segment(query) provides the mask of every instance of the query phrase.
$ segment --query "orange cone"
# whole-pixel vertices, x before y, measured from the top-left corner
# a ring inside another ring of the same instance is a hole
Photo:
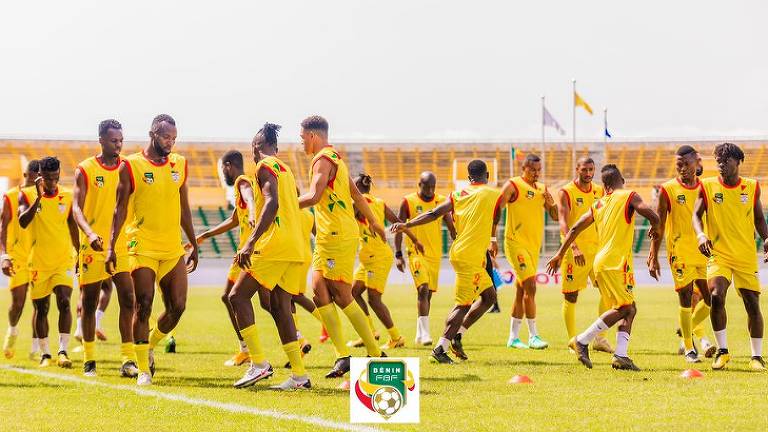
[[[510,384],[531,384],[534,382],[528,376],[524,375],[515,375],[507,382]]]
[[[683,378],[688,379],[703,378],[704,375],[699,370],[695,369],[688,369],[684,371],[679,375]]]

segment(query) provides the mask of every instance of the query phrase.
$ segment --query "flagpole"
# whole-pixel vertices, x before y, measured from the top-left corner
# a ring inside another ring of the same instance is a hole
[[[577,155],[576,148],[576,81],[575,77],[572,81],[573,89],[572,88],[573,93],[572,98],[573,99],[572,104],[572,112],[573,118],[572,116],[573,121],[572,126],[573,124],[572,139],[572,162],[575,167],[576,159],[576,153]]]
[[[545,96],[541,96],[542,108],[541,136],[542,140],[541,141],[541,153],[542,163],[541,176],[543,181],[545,175],[546,165],[545,137]]]
[[[603,135],[604,149],[607,143],[607,108],[608,107],[604,108],[604,131]]]

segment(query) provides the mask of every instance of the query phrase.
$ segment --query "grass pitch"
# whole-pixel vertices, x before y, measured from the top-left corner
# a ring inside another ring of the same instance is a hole
[[[429,347],[412,347],[415,333],[415,293],[409,285],[390,285],[385,295],[395,321],[411,344],[388,355],[421,357],[421,425],[381,425],[385,430],[547,430],[683,430],[696,425],[707,430],[765,430],[768,420],[768,374],[748,371],[749,348],[745,314],[739,297],[731,291],[728,305],[730,347],[734,358],[727,372],[711,372],[710,360],[697,366],[704,374],[703,379],[685,380],[678,375],[689,366],[675,354],[678,342],[673,332],[677,321],[677,299],[671,288],[637,288],[638,311],[629,352],[643,371],[638,373],[612,371],[608,354],[592,353],[596,368],[586,371],[566,349],[566,336],[560,313],[561,295],[556,287],[540,287],[538,329],[551,346],[546,351],[512,350],[505,348],[513,291],[507,287],[500,292],[501,314],[489,314],[467,333],[464,346],[471,360],[449,367],[428,362]],[[331,345],[317,343],[320,326],[309,314],[299,311],[301,330],[310,337],[314,350],[305,358],[314,388],[310,392],[278,393],[265,388],[283,379],[290,373],[280,367],[286,361],[270,316],[257,308],[257,321],[267,354],[277,371],[274,378],[245,390],[235,390],[230,385],[244,373],[245,367],[222,366],[236,348],[235,338],[220,300],[220,287],[191,288],[187,310],[177,331],[178,354],[156,354],[158,371],[149,392],[135,391],[134,381],[118,378],[117,304],[114,298],[105,318],[109,341],[97,344],[99,378],[90,379],[107,385],[96,386],[63,379],[59,376],[81,379],[81,354],[71,354],[76,366],[71,371],[52,367],[44,370],[57,376],[30,375],[7,369],[8,365],[38,372],[37,363],[27,359],[31,305],[25,307],[16,359],[0,362],[0,412],[3,430],[151,430],[155,431],[204,430],[275,430],[306,431],[344,426],[349,421],[349,393],[337,388],[341,381],[322,378],[335,359]],[[452,299],[451,287],[443,287],[433,300],[431,332],[434,338],[439,335]],[[579,327],[585,327],[596,317],[597,292],[591,289],[582,293],[577,314]],[[531,376],[532,385],[511,385],[506,382],[515,374]],[[216,402],[251,406],[253,412],[215,407]],[[339,423],[310,424],[301,420],[310,417]],[[7,309],[9,295],[0,297],[0,308]],[[51,332],[51,348],[57,348],[57,332]],[[51,313],[51,328],[55,330],[56,308]],[[344,319],[347,337],[353,337],[352,329]],[[274,412],[289,414],[290,418],[275,418]]]

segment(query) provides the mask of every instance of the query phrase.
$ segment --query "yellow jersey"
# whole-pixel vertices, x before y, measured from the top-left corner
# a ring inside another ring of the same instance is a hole
[[[687,266],[706,266],[707,259],[698,249],[698,241],[692,225],[692,219],[695,202],[700,193],[700,182],[697,178],[695,186],[689,188],[681,182],[677,177],[662,184],[660,191],[660,199],[666,200],[668,211],[665,227],[667,253],[669,261],[673,263],[680,257]]]
[[[176,153],[170,153],[164,164],[156,164],[148,159],[142,151],[126,157],[123,162],[129,170],[132,192],[131,198],[133,213],[126,230],[130,254],[144,256],[159,260],[173,259],[184,255],[180,225],[181,215],[180,190],[187,180],[187,159]]]
[[[122,160],[114,167],[106,167],[95,157],[91,157],[79,163],[77,169],[82,175],[85,185],[85,199],[82,211],[93,232],[100,236],[104,242],[108,242],[111,234],[111,229],[116,201],[116,194],[119,181],[119,173],[118,169]],[[122,230],[117,239],[115,252],[117,256],[126,256],[128,251],[125,230]],[[86,236],[81,232],[80,240],[81,246],[81,252],[104,256],[105,252],[93,251]]]
[[[234,183],[235,210],[239,227],[239,244],[238,248],[242,248],[253,231],[249,223],[249,211],[247,207],[247,203],[242,198],[240,190],[240,186],[241,182],[245,182],[250,185],[254,192],[254,197],[256,196],[255,185],[255,179],[253,176],[241,175],[237,177]],[[255,217],[258,217],[258,213],[255,213]]]
[[[393,254],[391,249],[386,241],[373,234],[370,228],[370,224],[364,218],[358,221],[360,228],[360,239],[359,258],[360,262],[367,263],[387,259],[391,261]],[[363,194],[373,214],[379,222],[383,223],[385,216],[385,202],[381,199],[369,194]]]
[[[312,252],[312,231],[314,227],[315,222],[314,218],[314,214],[308,208],[300,209],[302,220],[302,232],[304,240],[304,246],[307,253],[307,263],[311,262]]]
[[[519,176],[509,180],[517,192],[515,199],[506,204],[505,242],[519,246],[534,254],[539,254],[544,234],[544,206],[545,200],[543,195],[546,190],[545,186],[539,182],[534,185],[529,184]]]
[[[450,248],[449,257],[451,261],[463,261],[473,263],[483,262],[490,242],[496,206],[501,195],[501,191],[483,184],[473,184],[461,190],[453,192],[450,196],[453,209],[453,218],[456,229],[456,238]]]
[[[409,229],[424,247],[424,257],[438,259],[442,257],[443,251],[442,220],[439,219],[432,222]],[[430,202],[422,200],[417,192],[405,195],[404,200],[407,211],[407,220],[413,219],[421,214],[432,210],[445,201],[445,196],[439,194],[435,194]],[[409,237],[405,235],[406,246],[408,254],[414,254],[415,250],[413,246],[413,243]]]
[[[29,257],[31,246],[31,233],[29,229],[22,229],[19,223],[18,214],[19,198],[22,188],[19,186],[7,191],[3,199],[5,208],[9,209],[11,218],[7,226],[6,243],[6,252],[15,262],[22,263],[26,263]],[[36,193],[33,188],[31,193]]]
[[[710,177],[702,180],[701,190],[706,204],[706,232],[713,245],[712,255],[719,263],[740,271],[751,272],[757,271],[754,214],[754,205],[760,194],[759,183],[754,179],[741,177],[737,185],[732,187],[724,185],[719,177]]]
[[[53,195],[42,195],[40,205],[32,221],[26,228],[30,233],[31,241],[31,248],[29,258],[29,268],[38,271],[53,271],[73,266],[75,253],[70,234],[68,220],[72,208],[73,196],[71,189],[59,186]],[[22,189],[21,193],[28,204],[33,204],[37,194],[35,185]]]
[[[569,228],[572,228],[576,223],[585,213],[589,212],[595,202],[604,196],[604,191],[602,187],[591,182],[588,191],[581,190],[574,180],[561,188],[565,196],[568,203],[568,208],[566,222]],[[582,251],[591,255],[595,253],[597,249],[598,239],[596,227],[592,224],[578,235],[577,244]],[[561,242],[564,238],[563,232],[561,233]]]
[[[336,174],[330,179],[319,201],[315,206],[316,232],[316,241],[321,244],[336,239],[358,239],[359,231],[354,214],[353,203],[350,190],[349,173],[347,166],[338,153],[332,146],[324,148],[314,156],[311,163],[310,174],[310,181],[313,174],[314,164],[324,157],[336,166]]]
[[[634,237],[634,211],[630,206],[631,199],[635,194],[634,190],[618,189],[604,196],[593,204],[591,209],[594,220],[594,224],[597,230],[599,249],[595,258],[593,268],[595,272],[606,271],[620,271],[629,272],[632,264],[632,248]]]
[[[262,169],[267,170],[277,180],[278,202],[278,210],[273,222],[257,241],[254,247],[253,260],[274,261],[305,262],[307,259],[302,227],[302,218],[298,203],[295,179],[289,167],[275,156],[267,156],[257,163],[256,168],[257,173]],[[257,215],[261,214],[265,201],[261,188],[257,187],[255,191],[255,211]]]

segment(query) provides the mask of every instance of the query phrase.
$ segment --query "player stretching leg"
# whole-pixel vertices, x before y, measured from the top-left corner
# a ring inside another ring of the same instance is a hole
[[[414,234],[424,246],[424,252],[420,254],[416,252],[414,245],[410,238],[406,238],[406,248],[408,255],[408,267],[413,278],[417,293],[417,311],[418,311],[415,343],[418,345],[431,346],[433,342],[430,332],[429,318],[432,294],[438,291],[438,280],[440,264],[443,253],[443,244],[441,222],[437,220],[431,223],[412,228]],[[433,209],[444,202],[446,197],[435,192],[437,178],[432,172],[426,171],[421,173],[418,185],[418,191],[405,196],[400,206],[399,215],[400,220],[405,221],[416,217]],[[403,235],[399,232],[395,237],[395,253],[396,265],[399,271],[404,272],[405,266],[402,251],[402,243]],[[446,214],[442,219],[448,229],[452,239],[455,239],[455,228],[450,214]]]
[[[580,234],[594,223],[597,228],[599,248],[594,261],[594,269],[598,283],[611,300],[612,309],[605,312],[589,327],[583,332],[570,340],[569,347],[576,353],[578,360],[588,368],[592,369],[592,363],[589,357],[589,343],[600,333],[618,323],[616,346],[612,361],[612,367],[616,369],[636,371],[640,370],[628,356],[628,347],[632,325],[636,312],[636,306],[633,293],[634,285],[634,274],[632,270],[632,247],[634,236],[634,214],[637,213],[649,220],[651,224],[649,234],[653,240],[657,236],[659,219],[655,212],[644,203],[638,194],[630,190],[623,189],[624,180],[618,168],[611,163],[603,167],[601,171],[603,185],[606,195],[593,205],[590,212],[585,213],[570,229],[558,251],[547,263],[547,271],[554,275],[558,270],[566,252]]]
[[[693,224],[701,253],[710,259],[707,264],[707,279],[712,298],[710,317],[718,348],[712,368],[716,370],[724,369],[730,360],[726,334],[727,319],[725,301],[728,288],[732,282],[743,302],[747,313],[752,355],[749,366],[754,370],[765,371],[765,363],[762,357],[763,319],[759,303],[760,287],[757,262],[754,255],[755,249],[754,231],[758,233],[763,241],[764,261],[768,262],[768,228],[762,209],[758,181],[739,176],[739,168],[744,159],[744,152],[737,146],[729,142],[715,146],[714,154],[720,176],[703,179],[699,196],[694,207]],[[706,212],[706,223],[703,219]]]
[[[562,280],[563,305],[562,312],[569,340],[576,335],[576,303],[580,291],[587,287],[587,278],[599,289],[593,270],[593,263],[597,248],[597,232],[595,226],[590,226],[580,235],[578,245],[574,242],[565,255],[560,271]],[[571,227],[583,214],[587,213],[595,202],[603,196],[603,187],[592,182],[595,170],[594,161],[588,157],[582,157],[576,163],[576,178],[561,188],[558,194],[559,203],[558,207],[561,242]],[[604,334],[599,334],[592,343],[592,348],[598,351],[613,353],[612,349]],[[600,290],[599,314],[603,313],[610,308],[607,297]]]
[[[11,296],[11,302],[8,312],[8,318],[9,326],[3,344],[3,351],[6,359],[12,359],[15,354],[15,344],[19,334],[18,325],[26,300],[29,282],[28,259],[31,246],[30,232],[21,228],[19,224],[18,214],[19,198],[22,188],[27,188],[34,185],[39,171],[39,161],[31,160],[23,173],[24,184],[7,191],[3,198],[2,211],[0,218],[0,261],[3,273],[9,278],[8,285]],[[38,349],[34,344],[38,340],[33,333],[33,346],[31,352],[35,353]]]
[[[369,231],[367,222],[363,216],[356,212],[361,233],[359,255],[360,264],[354,274],[354,283],[352,289],[353,296],[367,317],[372,331],[376,333],[371,315],[368,310],[368,306],[363,298],[363,293],[367,291],[368,297],[368,302],[376,315],[385,326],[390,336],[388,343],[384,345],[381,349],[393,349],[405,346],[405,340],[398,329],[394,324],[388,308],[382,301],[383,292],[386,286],[392,263],[392,251],[387,243],[376,237]],[[372,180],[370,176],[360,173],[355,181],[355,185],[365,198],[378,220],[387,220],[391,223],[402,222],[385,203],[384,201],[370,194]],[[424,253],[424,248],[408,229],[406,233],[413,244],[417,254]],[[349,346],[359,347],[364,345],[362,338],[348,343]]]
[[[23,189],[19,197],[19,223],[21,228],[29,230],[31,242],[29,261],[31,296],[35,312],[35,322],[36,334],[40,341],[41,356],[40,367],[50,366],[51,356],[48,341],[48,321],[47,317],[50,305],[50,295],[55,293],[58,312],[59,347],[56,365],[65,368],[71,367],[71,361],[68,357],[67,350],[72,322],[72,316],[70,302],[72,291],[72,274],[76,252],[79,248],[79,237],[76,223],[71,210],[73,201],[72,190],[59,186],[60,170],[60,162],[54,157],[46,157],[40,160],[40,176],[35,181],[35,185]]]
[[[648,259],[648,265],[651,276],[658,280],[660,273],[658,256],[663,236],[667,235],[667,254],[679,302],[679,324],[684,344],[686,361],[690,363],[701,362],[693,343],[693,329],[709,316],[711,298],[706,281],[706,258],[697,249],[696,235],[691,224],[694,204],[699,194],[700,183],[698,177],[702,170],[700,157],[694,148],[688,145],[683,145],[676,152],[676,169],[679,176],[662,184],[657,209],[660,220],[658,237],[652,241]],[[702,297],[695,310],[692,309],[692,298],[694,291],[694,285],[698,287]]]
[[[469,187],[452,193],[450,199],[431,210],[403,223],[392,224],[391,232],[401,232],[408,228],[414,227],[432,222],[452,212],[457,233],[456,240],[452,243],[449,256],[452,265],[456,272],[455,305],[448,316],[443,334],[434,348],[431,355],[438,363],[454,363],[447,353],[471,309],[478,318],[495,303],[496,295],[491,279],[485,269],[486,261],[486,251],[490,246],[494,221],[498,214],[499,191],[488,186],[488,173],[486,163],[480,160],[472,160],[468,166],[468,176],[471,183]],[[463,349],[459,352],[453,351],[459,358],[467,359]]]
[[[316,246],[313,256],[313,275],[312,280],[314,295],[313,299],[319,310],[325,327],[336,350],[337,359],[331,371],[326,374],[326,378],[342,377],[350,369],[350,351],[346,344],[336,307],[341,308],[363,341],[369,356],[379,358],[382,354],[364,313],[352,295],[353,268],[359,239],[359,230],[354,214],[355,208],[366,218],[373,234],[385,239],[384,229],[372,212],[363,196],[351,180],[347,166],[338,153],[328,142],[328,122],[320,116],[311,116],[302,122],[301,136],[305,152],[312,156],[310,190],[299,198],[301,208],[314,206],[316,226]]]
[[[106,254],[106,270],[111,276],[118,273],[121,248],[117,243],[127,218],[129,197],[133,205],[133,212],[126,231],[129,249],[129,264],[135,292],[136,310],[133,322],[134,347],[139,371],[136,385],[150,385],[154,369],[154,348],[178,323],[185,309],[188,286],[187,273],[195,270],[198,262],[198,247],[194,245],[185,264],[181,230],[189,240],[194,242],[195,237],[189,205],[187,179],[188,174],[186,158],[172,151],[177,135],[175,120],[170,115],[160,114],[153,119],[149,133],[150,141],[143,151],[131,155],[124,159],[120,166],[116,205],[110,233],[109,247]],[[150,332],[149,323],[157,280],[165,308],[158,318],[156,327]]]

